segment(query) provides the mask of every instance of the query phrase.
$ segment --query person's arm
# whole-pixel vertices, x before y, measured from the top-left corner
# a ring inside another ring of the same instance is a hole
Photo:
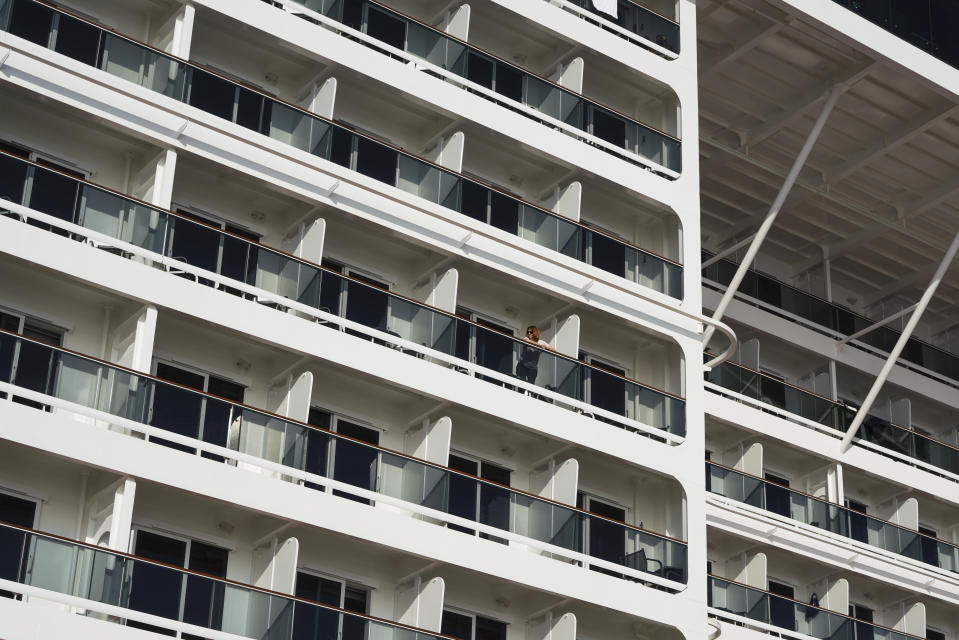
[[[547,343],[547,342],[543,340],[539,340],[538,345],[550,351],[557,351],[552,347]]]

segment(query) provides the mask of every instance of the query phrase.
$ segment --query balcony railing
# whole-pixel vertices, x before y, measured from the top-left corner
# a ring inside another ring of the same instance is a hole
[[[36,0],[0,0],[0,29],[231,122],[467,216],[571,258],[681,300],[682,296],[682,265],[449,170],[383,142],[163,52]]]
[[[706,490],[803,523],[811,526],[955,573],[959,573],[959,547],[892,523],[828,501],[713,462],[706,461]]]
[[[683,399],[475,323],[222,230],[130,198],[17,157],[0,153],[0,198],[127,243],[369,327],[517,379],[517,365],[522,361],[535,361],[535,374],[524,381],[609,412],[680,436],[685,433],[685,408]],[[199,283],[214,284],[209,280],[194,276]]]
[[[823,640],[912,640],[920,637],[854,618],[753,587],[709,575],[708,606],[716,610]]]
[[[686,543],[544,498],[309,425],[8,332],[0,332],[0,381],[85,407],[258,458],[479,523],[673,581],[686,581]],[[151,441],[191,453],[196,450],[151,435]],[[204,457],[223,461],[222,457],[203,452]]]
[[[401,51],[405,52],[511,100],[524,105],[619,148],[647,159],[677,173],[681,172],[681,140],[517,66],[512,63],[372,0],[295,0],[298,4]],[[628,156],[615,154],[620,158],[636,163]]]
[[[560,3],[566,2],[580,8],[591,15],[601,19],[600,26],[604,26],[603,22],[608,22],[676,54],[680,53],[680,26],[677,22],[651,10],[631,0],[618,0],[617,13],[616,19],[606,13],[598,11],[595,7],[592,0],[559,0]]]
[[[381,638],[385,640],[453,640],[442,635],[222,578],[0,522],[0,579],[87,601],[159,618],[258,640],[308,640]],[[136,626],[156,630],[155,626],[139,622]]]
[[[959,47],[956,42],[954,28],[959,18],[959,8],[954,2],[941,2],[937,0],[910,0],[906,2],[898,2],[894,0],[833,0],[838,4],[848,9],[917,47],[955,67],[959,67]]]
[[[738,364],[727,361],[704,374],[706,381],[747,397],[775,407],[838,431],[845,431],[855,416],[858,408],[838,402]],[[901,455],[959,475],[959,448],[932,438],[915,430],[901,426],[874,415],[868,415],[856,434],[860,439]],[[713,356],[706,354],[707,359]]]
[[[749,269],[736,293],[748,296],[762,304],[786,311],[804,320],[846,336],[852,335],[877,323],[870,319],[757,271]],[[905,367],[910,363],[959,382],[959,356],[912,337],[907,343],[900,357]],[[902,333],[887,326],[879,326],[849,343],[855,346],[857,341],[886,353],[890,352]],[[716,262],[703,270],[703,278],[727,287],[738,267],[736,263],[724,259]],[[707,252],[703,252],[704,261],[713,256]]]

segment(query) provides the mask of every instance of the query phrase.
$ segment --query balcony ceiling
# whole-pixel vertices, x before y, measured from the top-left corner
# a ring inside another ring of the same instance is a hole
[[[888,61],[831,29],[772,0],[699,0],[699,19],[701,200],[704,248],[719,250],[753,233],[769,208],[821,110],[828,90],[839,82],[846,86],[761,252],[784,262],[767,270],[802,287],[808,278],[821,282],[823,248],[831,255],[836,302],[877,316],[918,300],[959,225],[959,97]],[[917,333],[927,338],[959,324],[959,267],[947,274]],[[821,296],[821,284],[810,288]]]

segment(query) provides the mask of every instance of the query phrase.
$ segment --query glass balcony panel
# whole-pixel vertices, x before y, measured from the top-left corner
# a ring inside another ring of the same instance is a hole
[[[350,485],[369,490],[375,490],[376,486],[378,455],[377,450],[360,443],[344,439],[338,438],[333,440],[333,479]]]
[[[191,68],[190,88],[187,103],[215,116],[232,121],[234,114],[237,87],[232,82],[208,72],[195,68]]]
[[[203,397],[194,394],[185,389],[169,385],[155,385],[151,408],[149,425],[190,438],[198,439],[203,407]],[[172,448],[192,453],[194,449],[152,436],[151,440]]]
[[[456,176],[410,156],[401,153],[398,158],[398,174],[396,186],[403,190],[448,208],[457,209],[460,179]]]
[[[10,5],[6,10],[9,16],[7,26],[7,30],[12,34],[44,47],[48,46],[51,37],[55,13],[51,8],[37,3],[15,2],[11,0]]]
[[[147,423],[150,409],[150,401],[154,394],[154,381],[136,374],[117,369],[110,368],[102,382],[98,402],[94,408],[141,423]]]
[[[386,495],[400,499],[410,503],[446,512],[448,503],[449,472],[405,457],[383,452],[381,458],[380,478],[377,491]]]
[[[80,191],[80,204],[77,219],[77,224],[110,237],[117,238],[121,237],[121,226],[127,209],[128,201],[114,194],[105,191],[84,186]]]
[[[271,106],[269,117],[268,136],[281,142],[312,153],[315,145],[313,141],[319,141],[313,132],[313,119],[307,114],[283,104],[274,102]],[[325,157],[322,153],[317,155]]]
[[[588,231],[590,244],[589,263],[602,270],[624,278],[627,270],[626,246],[611,237],[604,234]]]
[[[205,225],[182,218],[173,218],[172,223],[171,244],[170,249],[172,257],[177,260],[202,269],[216,273],[218,269],[218,262],[221,234],[218,230]]]
[[[524,87],[524,82],[527,75],[517,68],[502,62],[496,62],[495,83],[494,89],[497,93],[517,102],[523,103]]]
[[[563,91],[558,87],[538,78],[531,76],[527,76],[526,81],[526,104],[531,107],[554,118],[562,120],[562,113],[561,104]]]
[[[18,204],[23,204],[24,189],[29,165],[20,160],[10,156],[0,155],[0,197]]]
[[[466,64],[466,78],[471,81],[479,85],[493,90],[495,71],[495,61],[491,58],[472,49],[468,49],[465,56]]]
[[[60,15],[56,30],[54,50],[62,54],[86,64],[93,66],[97,65],[100,51],[101,31],[95,27],[77,19],[64,15]]]
[[[401,50],[405,50],[406,38],[406,21],[401,19],[390,12],[383,10],[372,4],[366,3],[367,12],[366,27],[366,33],[374,38]]]
[[[590,132],[595,136],[617,147],[625,148],[627,144],[627,122],[622,118],[607,110],[591,106],[590,113],[591,126]]]
[[[98,602],[115,606],[126,607],[128,598],[126,578],[128,560],[106,551],[95,550],[87,548],[81,548],[78,555],[79,559],[77,572],[76,587],[73,595]]]
[[[129,243],[157,253],[163,254],[170,231],[170,216],[164,212],[142,205],[130,202],[127,207],[118,238]]]
[[[100,387],[102,371],[102,366],[93,361],[65,353],[59,360],[54,384],[53,393],[56,397],[88,407],[97,407],[97,397]]]
[[[43,589],[72,595],[75,591],[74,579],[77,567],[77,547],[71,544],[46,538],[31,536],[23,583]]]
[[[30,190],[28,207],[53,216],[68,222],[74,222],[79,198],[79,185],[72,177],[35,166],[32,185]]]
[[[409,22],[407,33],[407,51],[412,54],[444,69],[448,69],[452,60],[456,59],[458,55],[450,56],[450,46],[452,41],[435,31],[417,23]],[[459,49],[466,49],[462,45]]]
[[[397,180],[397,172],[398,156],[397,151],[364,137],[357,137],[357,154],[355,170],[378,181],[391,185],[395,185]]]
[[[105,38],[104,51],[101,66],[102,70],[114,76],[142,86],[148,70],[144,66],[152,56],[148,50],[128,40],[107,34]],[[21,0],[18,4],[25,4]]]

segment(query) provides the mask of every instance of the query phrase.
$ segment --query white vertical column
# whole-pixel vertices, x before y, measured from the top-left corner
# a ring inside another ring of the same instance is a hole
[[[172,38],[168,52],[178,57],[189,60],[191,51],[195,17],[195,7],[191,4],[187,2],[177,13],[174,18]]]
[[[127,551],[130,546],[130,540],[132,529],[133,510],[136,492],[136,480],[125,476],[119,483],[114,493],[113,513],[110,521],[109,548],[120,551]]]
[[[108,341],[110,348],[110,360],[116,363],[139,371],[148,373],[151,368],[158,314],[156,307],[149,305],[145,305],[126,318],[118,322],[116,326],[111,329]]]

